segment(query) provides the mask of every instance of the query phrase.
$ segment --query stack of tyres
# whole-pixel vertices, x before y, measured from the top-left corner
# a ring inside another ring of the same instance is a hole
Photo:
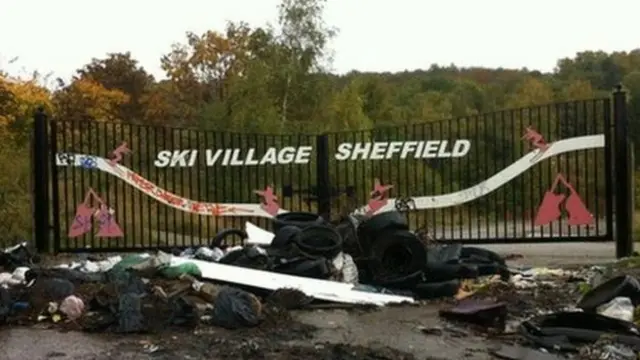
[[[277,215],[272,221],[275,236],[270,246],[269,253],[279,260],[272,271],[280,273],[320,279],[327,279],[331,274],[331,260],[342,251],[342,239],[340,235],[333,227],[329,226],[323,218],[315,214],[303,212],[290,212]]]
[[[407,219],[401,213],[394,211],[375,215],[361,223],[358,229],[358,235],[361,247],[366,255],[366,260],[368,271],[366,280],[383,287],[398,289],[412,289],[422,281],[427,256],[425,247],[416,235],[409,231]]]
[[[357,231],[360,244],[364,252],[368,253],[372,245],[383,231],[399,230],[403,230],[407,231],[409,228],[407,220],[402,214],[396,211],[385,212],[372,216],[372,217],[361,222]]]
[[[271,244],[271,248],[284,248],[297,241],[302,230],[306,228],[321,225],[326,225],[325,220],[320,216],[316,214],[305,212],[289,212],[276,215],[272,220],[272,228],[275,236]]]

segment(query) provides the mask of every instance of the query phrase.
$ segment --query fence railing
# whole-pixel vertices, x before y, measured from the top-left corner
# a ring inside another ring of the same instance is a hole
[[[411,210],[408,215],[413,228],[427,226],[436,239],[471,243],[612,240],[614,195],[624,191],[612,185],[629,170],[620,156],[628,151],[620,139],[627,120],[619,105],[625,101],[623,92],[616,92],[613,97],[543,105],[441,121],[359,131],[306,135],[242,134],[119,123],[49,120],[42,114],[37,114],[34,131],[35,197],[51,208],[36,200],[35,222],[41,248],[57,251],[94,250],[104,251],[164,247],[182,247],[206,244],[221,228],[242,227],[247,220],[266,227],[274,206],[291,211],[312,211],[334,220],[357,208],[370,213],[392,209]],[[556,208],[557,216],[540,222],[540,210],[552,192],[566,194]],[[78,223],[84,210],[90,208],[98,222]],[[628,228],[629,216],[616,214],[616,226]],[[103,225],[108,220],[118,226],[110,236],[105,236]],[[383,195],[373,191],[376,183],[391,186]],[[616,213],[622,212],[626,197],[617,198]],[[69,230],[75,226],[86,230],[89,223],[94,227],[78,235]],[[582,207],[582,221],[577,221],[576,196]],[[277,196],[277,203],[268,199],[271,192]]]

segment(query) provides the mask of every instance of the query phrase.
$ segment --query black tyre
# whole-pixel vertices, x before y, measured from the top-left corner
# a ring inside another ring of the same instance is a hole
[[[640,302],[640,284],[636,278],[628,275],[622,275],[613,278],[590,290],[581,298],[577,305],[577,307],[587,312],[595,312],[597,307],[608,302],[617,297],[628,297],[636,307]]]
[[[243,241],[248,237],[246,232],[242,230],[238,229],[226,229],[217,233],[211,240],[209,244],[210,248],[218,247],[219,248],[223,246],[229,246],[242,245]],[[239,242],[234,241],[230,242],[226,240],[228,238],[232,236],[237,236],[241,238]]]
[[[460,286],[460,280],[451,280],[449,281],[438,282],[428,283],[423,283],[419,284],[413,288],[413,291],[418,298],[423,299],[434,299],[454,296],[457,293]]]
[[[275,234],[274,238],[270,245],[271,248],[284,248],[293,242],[295,242],[301,231],[301,229],[295,226],[284,226],[278,230]]]
[[[334,258],[339,253],[342,251],[342,239],[339,233],[332,227],[321,225],[313,225],[303,228],[297,237],[296,242],[300,250],[311,255],[320,256],[330,259]]]
[[[316,214],[305,212],[289,212],[276,215],[272,220],[272,227],[274,232],[279,231],[282,227],[287,226],[292,226],[300,228],[304,228],[308,226],[324,224],[325,223],[324,219],[320,216]]]
[[[423,243],[418,239],[416,235],[406,230],[391,230],[379,234],[375,239],[372,245],[370,253],[370,257],[372,265],[372,273],[375,278],[383,278],[393,276],[407,275],[422,271],[426,268],[427,251]]]
[[[372,280],[373,284],[379,286],[390,289],[401,289],[403,290],[412,289],[419,283],[423,282],[423,271],[419,271],[413,273],[407,274],[384,276],[379,278],[375,278]]]
[[[358,229],[359,232],[372,237],[386,230],[394,229],[401,230],[408,230],[409,226],[406,217],[402,214],[396,211],[388,211],[390,212],[385,212],[375,215],[361,223]]]

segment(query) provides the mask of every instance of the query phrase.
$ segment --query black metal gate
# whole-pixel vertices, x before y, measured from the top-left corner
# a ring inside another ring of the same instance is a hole
[[[355,210],[372,213],[389,209],[408,211],[413,228],[426,226],[437,240],[471,243],[598,241],[618,239],[618,256],[631,253],[631,171],[627,162],[629,152],[625,94],[619,88],[612,97],[522,108],[450,120],[369,130],[315,135],[257,135],[170,128],[121,123],[79,122],[47,119],[43,113],[36,114],[34,130],[34,213],[37,247],[43,251],[117,251],[193,246],[207,243],[221,229],[242,226],[246,220],[262,225],[279,208],[291,211],[313,211],[331,219]]]

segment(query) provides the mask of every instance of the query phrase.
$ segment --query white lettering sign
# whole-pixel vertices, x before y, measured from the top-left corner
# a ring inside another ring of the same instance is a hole
[[[402,159],[457,158],[466,156],[471,148],[471,141],[464,139],[451,142],[446,140],[412,141],[371,142],[341,143],[337,147],[334,157],[337,161],[354,160],[387,160],[397,158]],[[269,147],[262,153],[254,148],[245,149],[241,148],[213,149],[204,150],[203,162],[207,166],[248,166],[271,165],[306,164],[310,162],[313,150],[313,146],[283,147],[284,148]],[[157,155],[153,165],[157,167],[191,167],[195,165],[201,152],[197,150],[161,150]]]
[[[208,149],[204,151],[204,161],[207,166],[245,166],[268,165],[305,164],[309,163],[313,147],[309,146],[301,146],[299,147],[284,147],[279,149],[274,147],[270,147],[262,154],[258,154],[255,148],[243,149],[239,148],[217,149]],[[196,162],[199,154],[198,150],[163,150],[158,153],[154,165],[157,167],[192,167]]]
[[[464,139],[453,141],[453,144],[446,140],[414,141],[405,141],[357,143],[343,143],[338,146],[335,159],[340,161],[351,160],[388,160],[397,156],[401,159],[405,159],[410,156],[416,159],[437,158],[456,158],[465,156],[471,150],[471,141]]]

